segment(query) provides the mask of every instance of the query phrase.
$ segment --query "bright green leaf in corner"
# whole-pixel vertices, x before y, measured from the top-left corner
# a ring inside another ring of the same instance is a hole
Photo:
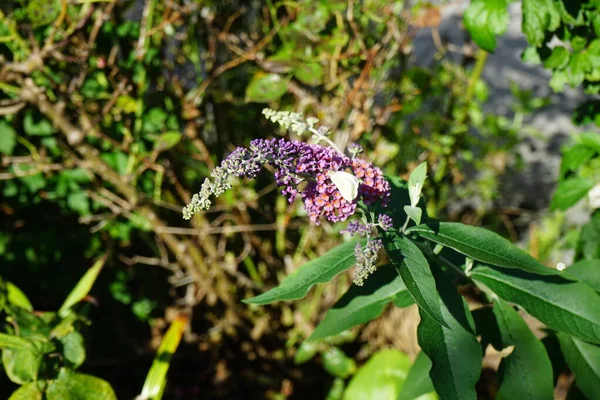
[[[16,133],[10,124],[5,121],[0,121],[0,154],[11,155],[16,144]]]
[[[580,340],[571,336],[559,332],[558,337],[561,350],[569,367],[575,376],[575,382],[581,391],[590,399],[596,398],[600,391],[600,347]]]
[[[318,340],[338,334],[357,325],[368,322],[378,317],[382,312],[385,306],[394,300],[399,293],[407,292],[406,286],[394,267],[390,265],[386,265],[377,269],[365,282],[363,286],[352,285],[348,290],[328,311],[325,317],[308,339],[308,341]]]
[[[256,304],[260,305],[269,304],[278,301],[299,299],[305,297],[312,286],[319,283],[324,283],[328,282],[336,276],[352,267],[355,263],[354,247],[358,241],[351,241],[338,246],[326,253],[322,256],[303,265],[291,274],[285,278],[279,286],[253,298],[242,300],[248,304]]]
[[[553,1],[554,0],[523,0],[522,5],[523,20],[522,21],[522,30],[525,34],[529,43],[539,47],[543,42],[546,36],[546,31],[552,32],[558,28],[560,24],[560,14]]]
[[[464,14],[464,20],[465,26],[471,35],[475,43],[481,48],[489,52],[493,52],[496,47],[496,35],[503,35],[507,29],[509,20],[509,16],[507,0],[472,0]]]
[[[350,382],[343,396],[343,400],[362,400],[366,399],[389,400],[396,400],[404,383],[411,365],[410,361],[406,355],[395,349],[385,349],[379,351],[373,355],[365,365],[360,368]]]
[[[500,333],[502,348],[496,349],[499,351],[510,346],[514,346],[512,353],[502,360],[499,367],[500,385],[497,396],[497,400],[510,400],[518,398],[541,399],[553,399],[554,387],[553,382],[552,365],[543,344],[536,338],[520,315],[509,305],[498,298],[494,304],[493,311]],[[525,375],[529,378],[524,379]]]
[[[287,91],[287,81],[278,74],[271,73],[257,72],[253,77],[246,89],[246,94],[245,96],[246,102],[268,103],[280,99]]]

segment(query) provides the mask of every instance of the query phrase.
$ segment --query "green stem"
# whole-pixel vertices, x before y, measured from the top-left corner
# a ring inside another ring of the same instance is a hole
[[[473,94],[476,83],[478,82],[484,69],[489,52],[482,49],[480,49],[477,55],[476,59],[476,63],[470,77],[465,97],[465,103],[468,108],[469,103],[470,104]]]

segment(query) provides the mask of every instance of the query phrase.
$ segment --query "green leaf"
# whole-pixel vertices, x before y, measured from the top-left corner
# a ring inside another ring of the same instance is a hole
[[[358,241],[351,241],[338,246],[326,253],[322,256],[303,265],[284,279],[280,285],[258,296],[248,299],[242,301],[248,304],[257,304],[262,305],[284,300],[295,300],[305,297],[311,287],[316,284],[328,282],[336,276],[352,267],[355,263],[354,248]]]
[[[580,137],[581,143],[591,150],[592,150],[597,153],[600,153],[600,135],[596,132],[585,132],[580,134]]]
[[[0,153],[7,155],[11,155],[16,144],[16,132],[8,122],[4,121],[0,121]]]
[[[64,358],[72,364],[73,368],[77,368],[84,363],[86,356],[86,351],[83,336],[78,332],[74,331],[69,333],[63,337],[59,339],[63,346],[63,352]]]
[[[600,211],[595,211],[591,219],[586,225],[584,225],[579,236],[579,240],[577,244],[577,251],[586,259],[596,259],[600,258]]]
[[[71,371],[67,369],[62,368],[56,380],[49,381],[46,394],[46,400],[117,400],[116,395],[108,382],[96,377]]]
[[[422,162],[411,172],[408,183],[408,188],[411,206],[416,207],[419,202],[423,186],[426,178],[427,168],[427,162]]]
[[[420,236],[453,249],[475,260],[508,268],[515,268],[537,273],[541,275],[555,275],[557,271],[543,265],[524,251],[497,234],[485,229],[460,223],[439,222],[414,227],[409,229],[410,232],[417,232]]]
[[[87,194],[83,191],[74,191],[76,192],[69,193],[67,197],[67,204],[70,209],[76,212],[81,215],[89,215],[90,211],[89,204],[89,200]]]
[[[583,52],[575,53],[572,54],[568,65],[566,69],[567,77],[569,83],[572,87],[576,87],[582,84],[585,78],[585,74],[589,72],[592,68],[592,64],[588,54]]]
[[[356,365],[353,359],[347,356],[343,351],[336,347],[333,347],[321,355],[323,358],[323,365],[324,369],[332,375],[338,377],[342,378],[346,378],[352,374],[356,371]]]
[[[0,333],[0,349],[30,349],[34,346],[29,340],[21,338],[22,337],[17,336]]]
[[[360,368],[350,382],[344,394],[343,400],[363,400],[367,399],[388,400],[396,400],[401,389],[404,383],[410,368],[410,361],[404,353],[394,349],[383,349],[372,355],[368,362]]]
[[[594,290],[579,282],[574,282],[566,279],[562,276],[541,276],[523,271],[486,266],[477,266],[472,271],[471,278],[483,284],[493,291],[502,299],[517,304],[522,307],[530,314],[551,328],[563,332],[571,334],[585,340],[600,344],[600,296]]]
[[[567,268],[564,274],[574,277],[574,279],[590,287],[596,291],[596,292],[600,293],[600,260],[596,259],[592,260],[583,260],[576,263]]]
[[[105,263],[107,257],[105,256],[100,259],[88,270],[69,294],[57,313],[62,317],[66,316],[72,307],[86,297],[91,289]]]
[[[410,400],[418,398],[422,400],[422,396],[428,393],[434,392],[433,394],[435,395],[433,383],[429,375],[432,365],[431,360],[422,352],[419,353],[407,375],[401,391],[397,399],[398,400]],[[433,398],[437,398],[437,396],[430,396]]]
[[[568,178],[558,184],[550,205],[551,210],[565,210],[576,204],[581,199],[586,196],[590,189],[594,186],[594,182],[590,179],[585,178],[571,177],[573,178]]]
[[[328,311],[324,318],[307,340],[312,341],[335,335],[355,326],[368,322],[378,317],[382,312],[385,306],[391,302],[400,293],[407,291],[405,285],[393,266],[387,265],[378,268],[365,282],[363,286],[352,285],[347,291]]]
[[[562,176],[571,171],[575,171],[579,166],[583,164],[590,159],[594,155],[594,151],[590,149],[585,145],[583,143],[579,143],[563,151],[561,163],[560,170]]]
[[[552,399],[554,394],[552,366],[546,350],[540,340],[536,338],[520,315],[510,306],[497,298],[493,308],[500,334],[502,347],[497,349],[499,351],[510,346],[514,346],[512,353],[502,360],[499,367],[500,385],[497,396],[498,400],[510,400],[518,398],[539,399]]]
[[[37,380],[38,375],[42,364],[43,354],[37,350],[33,345],[29,348],[10,349],[6,348],[2,350],[2,362],[5,371],[10,380],[18,384],[23,384]]]
[[[409,206],[404,206],[404,210],[407,216],[418,225],[421,223],[422,212],[421,208],[417,207]]]
[[[322,64],[314,62],[310,63],[300,63],[295,67],[293,72],[295,77],[301,82],[307,85],[312,86],[317,86],[323,83],[325,74],[325,70]]]
[[[447,327],[439,307],[439,297],[436,289],[435,282],[428,263],[426,259],[418,247],[411,241],[408,238],[399,236],[395,233],[386,232],[382,237],[385,249],[391,261],[398,271],[404,282],[407,289],[421,310],[427,314],[435,321]]]
[[[163,151],[170,149],[179,143],[183,135],[179,132],[173,131],[171,132],[166,132],[160,135],[154,143],[154,149],[158,150]]]
[[[472,0],[464,13],[464,20],[465,26],[471,35],[475,43],[481,48],[489,52],[493,52],[496,47],[496,35],[503,35],[507,30],[509,19],[508,5],[506,0]]]
[[[568,65],[569,61],[569,57],[570,59],[569,53],[565,47],[561,46],[556,46],[558,47],[553,48],[551,53],[549,57],[545,59],[543,63],[544,67],[552,69],[562,69]]]
[[[554,70],[552,74],[552,76],[550,80],[549,85],[555,93],[559,93],[563,91],[564,87],[567,82],[567,76],[566,71],[562,70]]]
[[[179,315],[172,323],[160,344],[155,358],[146,378],[140,397],[144,399],[157,400],[160,398],[159,394],[163,391],[166,384],[166,376],[170,365],[171,359],[178,347],[188,322],[188,317],[184,315]]]
[[[295,354],[294,359],[294,364],[301,364],[307,362],[313,358],[316,354],[319,349],[318,343],[305,340],[299,347]]]
[[[278,74],[270,73],[265,73],[261,71],[256,73],[246,88],[245,101],[250,102],[267,103],[280,99],[287,91],[287,81]]]
[[[522,30],[525,34],[529,43],[539,47],[543,43],[547,31],[552,32],[557,29],[560,24],[560,15],[557,8],[552,0],[523,0],[522,5],[523,20],[522,21]]]
[[[43,400],[43,396],[44,392],[45,384],[43,381],[38,381],[34,382],[31,382],[24,385],[12,393],[8,400]]]
[[[575,376],[575,381],[580,390],[585,394],[588,399],[596,398],[600,392],[600,347],[580,340],[569,335],[559,333],[557,336],[559,340],[561,350],[569,367]]]
[[[440,295],[439,302],[443,317],[451,328],[443,327],[420,309],[421,322],[418,328],[418,341],[423,351],[432,362],[430,376],[437,392],[445,399],[468,400],[477,398],[474,387],[479,378],[482,364],[482,355],[481,348],[474,334],[474,322],[465,300],[458,294],[450,281],[445,276],[436,276],[436,282]]]
[[[33,307],[26,295],[20,290],[17,286],[10,282],[6,282],[7,296],[8,301],[13,305],[20,307],[28,311],[33,311]]]
[[[23,128],[26,134],[30,136],[48,136],[53,135],[54,129],[51,123],[46,119],[42,117],[39,121],[35,122],[33,117],[32,112],[27,112],[24,118],[23,123]]]

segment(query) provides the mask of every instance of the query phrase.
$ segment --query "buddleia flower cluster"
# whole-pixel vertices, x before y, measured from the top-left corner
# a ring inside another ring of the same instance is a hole
[[[270,165],[274,171],[275,182],[290,203],[300,198],[311,221],[318,225],[323,219],[333,222],[345,221],[361,210],[360,220],[351,221],[343,232],[368,238],[364,248],[359,242],[354,250],[357,262],[354,274],[354,283],[362,285],[366,277],[374,272],[378,253],[382,246],[381,240],[371,238],[374,228],[391,229],[392,225],[390,217],[383,214],[376,217],[369,211],[377,202],[385,208],[390,198],[390,185],[384,178],[381,170],[370,163],[357,157],[363,149],[356,145],[350,146],[346,155],[329,138],[329,128],[324,126],[316,127],[318,119],[312,118],[303,119],[302,114],[264,109],[263,113],[266,118],[300,135],[310,133],[315,143],[311,144],[301,141],[281,139],[254,139],[248,147],[238,147],[212,171],[211,176],[203,182],[200,192],[194,195],[190,203],[183,210],[184,219],[189,219],[196,213],[210,208],[212,196],[217,197],[231,188],[231,178],[241,178],[254,179],[265,165]]]

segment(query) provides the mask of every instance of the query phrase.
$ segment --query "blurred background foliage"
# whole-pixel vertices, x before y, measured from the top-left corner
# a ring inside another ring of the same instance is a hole
[[[167,398],[292,398],[308,395],[336,398],[359,365],[380,348],[395,346],[413,359],[418,350],[415,335],[418,316],[414,309],[387,309],[383,319],[313,348],[299,347],[323,314],[350,284],[349,276],[340,276],[330,288],[318,287],[304,302],[259,308],[246,306],[239,301],[273,285],[297,266],[339,243],[339,226],[312,226],[298,203],[288,204],[266,176],[250,184],[236,185],[208,212],[198,215],[189,224],[181,219],[181,207],[186,204],[215,164],[237,146],[246,145],[252,138],[280,136],[297,139],[292,133],[280,131],[261,117],[263,107],[300,112],[317,117],[336,132],[333,138],[342,148],[353,141],[366,148],[366,157],[388,173],[404,176],[418,163],[428,160],[431,178],[427,193],[429,215],[486,226],[517,240],[529,226],[514,226],[515,211],[501,207],[502,179],[508,170],[518,171],[523,164],[515,148],[525,135],[535,133],[524,117],[549,104],[515,84],[510,87],[514,97],[512,118],[483,111],[491,92],[480,78],[488,56],[466,37],[462,47],[447,42],[438,32],[444,6],[418,1],[337,0],[331,1],[92,0],[3,1],[0,11],[0,274],[26,292],[36,310],[56,310],[93,260],[108,252],[107,264],[92,291],[84,332],[88,360],[79,370],[107,379],[121,399],[137,396],[167,326],[181,313],[190,315],[190,323],[170,368]],[[430,28],[437,49],[430,65],[415,65],[414,37],[422,28]],[[563,232],[543,239],[547,257]],[[17,387],[1,376],[2,398]]]

